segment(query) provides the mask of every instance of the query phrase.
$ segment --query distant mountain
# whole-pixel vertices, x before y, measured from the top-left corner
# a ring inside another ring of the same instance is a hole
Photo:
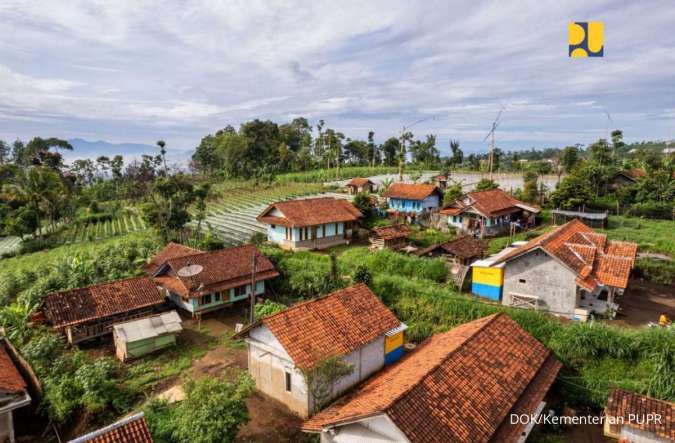
[[[159,152],[159,148],[153,145],[134,143],[111,143],[103,140],[95,141],[88,141],[80,138],[68,139],[68,141],[73,147],[73,151],[61,151],[66,161],[71,162],[78,159],[90,159],[94,160],[101,155],[105,155],[111,158],[116,155],[123,155],[126,164],[135,159],[140,159],[142,155],[157,155]],[[185,166],[189,161],[193,151],[189,150],[175,149],[167,148],[167,160],[172,163],[177,163]]]

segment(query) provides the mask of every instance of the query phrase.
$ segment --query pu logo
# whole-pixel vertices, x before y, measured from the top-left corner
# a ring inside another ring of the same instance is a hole
[[[603,22],[571,22],[568,26],[569,57],[575,58],[588,57],[602,57],[604,54],[604,26]]]

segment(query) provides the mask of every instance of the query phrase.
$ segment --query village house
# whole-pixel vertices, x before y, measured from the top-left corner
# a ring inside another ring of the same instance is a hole
[[[252,291],[253,263],[255,256],[255,296],[265,295],[267,281],[280,275],[270,260],[259,252],[253,244],[205,252],[170,243],[144,268],[169,299],[177,306],[187,311],[194,316],[225,308],[238,301],[250,299]]]
[[[627,169],[616,172],[609,180],[609,186],[613,189],[617,189],[624,186],[628,186],[636,184],[638,181],[646,176],[645,170],[638,168],[634,168],[630,169]]]
[[[505,314],[495,314],[456,327],[446,332],[433,335],[396,363],[375,375],[348,394],[304,423],[303,431],[313,433],[321,433],[321,443],[400,442],[422,443],[431,442],[477,443],[486,442],[512,443],[525,441],[535,422],[511,422],[512,414],[539,414],[544,408],[546,395],[561,366],[550,351]]]
[[[440,214],[447,217],[448,225],[462,232],[479,237],[492,236],[508,233],[513,229],[523,229],[535,225],[535,217],[541,209],[529,203],[521,202],[499,188],[489,190],[469,192],[441,210]]]
[[[31,402],[27,384],[19,369],[20,366],[16,360],[16,354],[11,346],[4,337],[0,337],[0,442],[15,443],[14,422],[13,411],[28,406]]]
[[[407,225],[393,224],[395,225],[376,227],[371,230],[369,239],[371,244],[371,249],[398,249],[403,247],[407,244],[411,231]]]
[[[406,328],[365,284],[357,284],[322,297],[297,304],[283,311],[264,318],[243,330],[237,336],[244,337],[248,346],[248,369],[260,391],[280,401],[301,417],[307,417],[321,407],[322,400],[315,397],[303,374],[314,369],[327,359],[337,357],[351,365],[351,373],[336,380],[328,388],[328,397],[322,401],[333,399],[388,364],[394,363],[403,353],[403,332]]]
[[[604,435],[611,438],[617,439],[621,442],[652,443],[663,443],[675,441],[675,403],[656,399],[620,389],[614,389],[610,392],[605,412]]]
[[[447,187],[449,176],[446,174],[441,174],[433,178],[437,187],[441,190],[445,190]]]
[[[434,185],[428,184],[392,183],[382,195],[386,198],[390,212],[397,212],[418,214],[424,211],[431,211],[440,207],[443,199],[443,194],[441,190]]]
[[[157,311],[165,302],[165,298],[158,289],[155,283],[149,277],[137,277],[93,285],[49,294],[44,297],[40,309],[34,319],[38,321],[44,320],[55,330],[65,334],[69,343],[74,344],[90,339],[112,333],[113,324],[147,316]]]
[[[153,439],[143,413],[141,412],[136,414],[129,416],[110,425],[94,431],[69,441],[68,443],[153,443]]]
[[[352,178],[346,185],[347,188],[350,194],[354,194],[362,192],[372,193],[375,189],[375,183],[370,180],[371,179],[365,178]]]
[[[353,230],[362,216],[361,212],[349,201],[330,197],[320,197],[318,198],[292,200],[271,204],[257,217],[258,221],[267,225],[267,235],[268,241],[275,243],[284,249],[301,250],[323,249],[333,246],[350,243]]]
[[[487,247],[480,241],[468,235],[464,235],[443,243],[436,244],[426,248],[416,251],[414,255],[426,257],[440,257],[444,258],[449,262],[464,265],[468,265],[484,256]]]
[[[599,234],[578,220],[573,220],[555,229],[535,238],[501,256],[492,263],[491,268],[503,269],[503,305],[541,310],[567,317],[585,320],[592,314],[602,314],[616,312],[615,295],[623,293],[628,284],[629,277],[637,252],[637,244],[626,242],[608,240],[606,234]]]

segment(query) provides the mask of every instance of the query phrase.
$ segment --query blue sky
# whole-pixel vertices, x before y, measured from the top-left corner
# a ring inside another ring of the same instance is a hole
[[[313,123],[321,119],[348,136],[364,138],[371,128],[379,141],[398,133],[403,126],[424,117],[436,117],[411,129],[416,135],[437,134],[439,147],[446,152],[448,139],[456,138],[467,151],[484,150],[483,139],[498,109],[506,105],[496,144],[507,150],[591,142],[608,133],[608,110],[616,127],[623,129],[627,140],[675,139],[675,5],[671,0],[642,2],[588,1],[457,2],[453,1],[226,1],[76,1],[60,2],[3,0],[0,4],[0,138],[10,140],[38,135],[118,142],[152,143],[162,137],[171,149],[193,148],[204,134],[257,117],[282,122],[304,115]],[[567,22],[592,20],[605,22],[605,57],[571,60],[567,55]]]

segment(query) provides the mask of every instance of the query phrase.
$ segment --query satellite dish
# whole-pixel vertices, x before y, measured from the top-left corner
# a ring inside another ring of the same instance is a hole
[[[177,271],[177,275],[181,277],[186,278],[193,277],[199,274],[203,271],[203,266],[195,264],[191,264],[181,268]]]

